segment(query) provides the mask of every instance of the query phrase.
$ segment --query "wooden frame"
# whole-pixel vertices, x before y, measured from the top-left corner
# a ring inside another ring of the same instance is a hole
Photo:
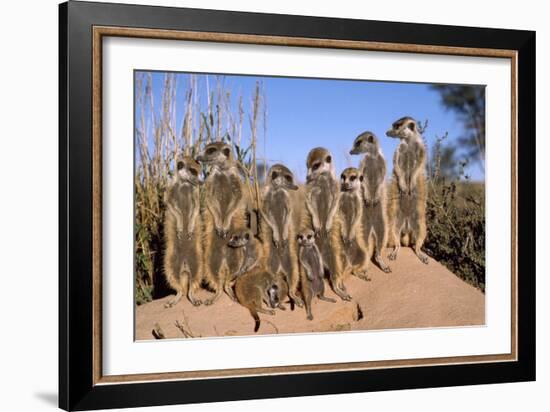
[[[534,32],[423,25],[414,25],[415,30],[410,30],[410,24],[183,9],[71,2],[60,6],[60,381],[60,406],[66,410],[150,405],[334,393],[405,388],[532,380],[535,372],[534,269],[534,115],[535,96],[534,71],[535,37]],[[101,182],[101,41],[104,36],[135,37],[256,44],[496,57],[512,59],[512,217],[512,328],[511,354],[352,363],[134,375],[102,376],[101,349]]]

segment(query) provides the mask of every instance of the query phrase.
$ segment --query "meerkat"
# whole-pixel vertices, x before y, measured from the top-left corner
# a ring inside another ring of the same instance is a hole
[[[378,139],[374,133],[368,131],[359,135],[355,140],[352,148],[350,154],[354,155],[364,153],[364,157],[361,161],[359,168],[364,177],[362,184],[363,202],[363,237],[368,246],[371,242],[371,237],[374,243],[373,252],[373,258],[376,264],[386,273],[390,273],[392,271],[382,258],[382,250],[386,246],[388,230],[387,201],[386,198],[386,184],[385,180],[387,171],[386,162],[380,147]]]
[[[237,249],[228,247],[226,239],[229,231],[237,231],[246,228],[246,209],[244,193],[244,186],[235,163],[231,147],[223,142],[209,143],[198,158],[198,161],[211,168],[204,184],[205,199],[204,224],[204,238],[203,243],[205,278],[210,286],[214,288],[215,292],[213,297],[205,301],[205,305],[211,305],[221,296],[227,274],[231,272],[236,272],[240,266],[238,257],[240,254]]]
[[[299,247],[299,262],[303,269],[302,284],[302,291],[304,296],[306,311],[308,320],[313,320],[312,307],[312,299],[317,297],[321,300],[333,303],[335,303],[335,300],[324,296],[324,264],[323,259],[318,247],[315,242],[315,233],[311,230],[307,230],[297,235],[297,239]]]
[[[177,304],[186,292],[189,300],[196,307],[202,302],[193,296],[200,284],[200,276],[202,269],[201,246],[201,238],[199,218],[200,203],[199,194],[199,187],[200,183],[199,175],[201,168],[200,164],[190,157],[184,157],[176,161],[176,172],[164,195],[166,207],[164,226],[165,241],[164,270],[168,284],[176,291],[176,296],[164,306],[171,307]]]
[[[410,117],[403,117],[392,124],[391,128],[385,133],[388,137],[399,138],[400,142],[394,154],[393,163],[393,179],[391,187],[391,197],[390,213],[392,220],[391,236],[390,243],[394,246],[388,258],[395,261],[402,242],[404,246],[414,243],[413,250],[422,263],[428,264],[428,257],[421,251],[426,235],[426,186],[425,177],[426,149],[416,121]]]
[[[367,268],[368,256],[367,249],[363,235],[362,217],[363,213],[362,183],[365,178],[357,168],[350,167],[343,170],[341,174],[339,210],[339,217],[340,235],[344,246],[347,263],[351,270],[351,274],[367,281],[370,280],[367,275]]]
[[[254,332],[257,332],[260,326],[260,319],[257,313],[262,313],[271,315],[275,315],[274,309],[278,308],[282,310],[286,309],[281,302],[288,293],[288,288],[286,281],[282,275],[274,275],[267,271],[260,269],[256,269],[245,274],[237,279],[235,285],[235,294],[238,302],[249,310],[255,321],[255,325]],[[264,303],[269,309],[263,309]]]
[[[303,226],[312,229],[315,235],[317,245],[320,251],[333,289],[342,300],[348,301],[352,298],[347,292],[343,282],[342,259],[344,255],[338,231],[333,229],[333,224],[338,210],[339,198],[339,187],[336,177],[331,153],[326,149],[318,147],[311,150],[307,157],[306,163],[307,167],[306,190],[305,196],[307,213]]]
[[[296,305],[303,307],[303,300],[297,296],[299,281],[299,270],[294,232],[292,204],[289,191],[295,191],[299,188],[294,182],[294,176],[288,168],[280,164],[275,164],[268,170],[266,186],[263,191],[261,216],[267,224],[267,237],[270,241],[264,242],[264,254],[268,259],[268,269],[273,273],[284,273],[289,287],[289,296]]]
[[[235,232],[230,235],[227,245],[231,248],[237,249],[241,251],[241,256],[235,256],[240,262],[240,266],[236,272],[232,272],[226,277],[224,287],[225,292],[234,300],[236,300],[234,293],[234,286],[236,279],[246,273],[262,266],[261,262],[262,258],[262,251],[258,240],[255,238],[250,230],[246,229],[241,231]],[[237,265],[230,264],[229,266],[233,267]]]

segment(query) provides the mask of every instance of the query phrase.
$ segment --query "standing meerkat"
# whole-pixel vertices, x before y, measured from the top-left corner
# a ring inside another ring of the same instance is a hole
[[[364,177],[362,186],[363,198],[363,236],[367,245],[371,244],[371,236],[373,239],[373,258],[376,264],[386,273],[390,273],[391,269],[384,261],[382,257],[382,250],[386,246],[388,230],[387,203],[386,198],[386,162],[380,147],[378,139],[372,132],[367,131],[359,135],[355,140],[352,148],[350,154],[354,155],[364,153],[364,157],[361,161],[359,168]]]
[[[203,303],[207,305],[213,304],[221,295],[228,273],[237,271],[240,266],[238,249],[227,247],[227,238],[229,231],[237,231],[246,228],[246,211],[244,193],[244,185],[241,179],[234,160],[231,147],[223,142],[209,143],[198,158],[199,162],[210,167],[210,172],[204,183],[205,200],[204,225],[204,238],[203,242],[205,277],[211,287],[215,288],[215,295]]]
[[[339,186],[336,178],[331,154],[327,149],[318,147],[311,150],[308,155],[306,163],[307,169],[306,191],[305,195],[307,212],[304,226],[313,230],[315,235],[317,245],[321,253],[325,267],[325,272],[327,272],[333,289],[340,298],[347,301],[351,300],[351,296],[347,292],[343,280],[342,262],[343,250],[340,237],[337,230],[333,230],[333,224],[338,210],[339,198]]]
[[[254,332],[257,332],[260,326],[260,319],[257,313],[262,313],[272,315],[276,315],[273,309],[278,308],[282,310],[286,309],[281,302],[288,293],[288,287],[282,275],[274,275],[267,271],[261,269],[257,269],[247,273],[237,279],[235,286],[235,294],[238,302],[249,310],[255,321],[255,325]],[[263,309],[264,303],[269,309]]]
[[[335,300],[324,296],[324,271],[325,271],[323,259],[318,247],[315,242],[315,233],[311,230],[307,230],[297,235],[299,250],[299,261],[303,269],[302,284],[302,290],[304,297],[307,315],[307,320],[313,320],[312,309],[312,300],[317,297],[321,300],[333,303],[335,303]]]
[[[427,233],[425,211],[426,213],[426,186],[425,177],[426,149],[416,121],[410,117],[403,117],[392,124],[391,128],[386,132],[387,137],[399,138],[400,142],[394,154],[393,163],[393,179],[391,187],[391,198],[390,211],[392,226],[390,243],[394,246],[389,256],[390,260],[395,260],[402,242],[405,246],[414,243],[414,252],[423,263],[428,264],[428,258],[421,250]]]
[[[201,301],[195,298],[194,294],[200,284],[200,277],[202,269],[201,246],[201,238],[199,216],[200,207],[199,190],[200,181],[199,174],[201,169],[200,164],[190,157],[184,157],[176,162],[176,172],[164,195],[166,207],[164,226],[165,241],[164,270],[168,284],[176,291],[176,296],[164,306],[171,307],[177,304],[186,292],[189,300],[195,306],[201,305]]]
[[[294,184],[294,176],[288,168],[280,164],[275,164],[268,170],[267,181],[263,192],[261,216],[267,224],[267,240],[264,244],[264,254],[267,258],[268,269],[273,273],[282,273],[286,277],[289,288],[289,296],[297,306],[303,306],[303,301],[297,295],[299,280],[299,269],[296,251],[296,241],[294,233],[292,204],[289,191],[295,191],[299,188]]]
[[[362,183],[365,176],[356,168],[351,167],[345,169],[341,174],[340,189],[339,216],[340,235],[344,246],[347,266],[351,269],[351,274],[367,281],[370,280],[367,275],[367,270],[368,256],[366,243],[363,234],[363,226],[362,222],[363,210]]]
[[[263,266],[262,259],[262,251],[258,240],[255,238],[250,230],[246,229],[241,231],[235,232],[230,235],[227,244],[230,248],[234,248],[241,252],[239,257],[236,253],[235,257],[241,263],[237,271],[229,273],[225,280],[224,287],[225,292],[234,300],[236,300],[234,293],[234,285],[237,278],[248,272]],[[236,267],[238,264],[229,264],[230,267]]]

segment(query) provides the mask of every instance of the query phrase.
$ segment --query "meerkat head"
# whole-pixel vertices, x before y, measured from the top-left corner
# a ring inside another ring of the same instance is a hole
[[[366,131],[357,136],[353,144],[353,148],[348,152],[352,155],[367,153],[376,154],[379,150],[379,143],[378,139],[375,134],[369,131]]]
[[[246,246],[249,242],[252,237],[252,233],[248,230],[244,230],[242,231],[235,232],[230,235],[228,243],[227,243],[229,247],[236,248],[238,248]]]
[[[204,164],[209,165],[223,166],[231,163],[233,159],[233,154],[231,146],[225,143],[221,142],[214,142],[216,143],[211,143],[206,146],[201,154],[197,158],[198,161]]]
[[[417,122],[412,118],[407,116],[401,118],[393,123],[392,126],[385,134],[389,137],[403,139],[408,140],[419,135],[418,127]]]
[[[334,168],[332,156],[330,152],[326,148],[318,147],[311,150],[308,154],[306,164],[308,169],[307,174],[307,180],[310,181],[316,179],[320,175],[324,173],[329,173],[334,175]]]
[[[294,183],[294,177],[292,173],[286,166],[279,164],[275,164],[269,169],[268,174],[268,184],[276,188],[285,188],[291,190],[296,190],[299,188]]]
[[[344,170],[341,175],[341,191],[355,191],[359,189],[362,181],[363,183],[364,177],[357,168],[349,167]]]
[[[196,185],[201,184],[199,176],[201,170],[201,166],[196,160],[189,156],[184,156],[176,161],[176,179],[182,182],[187,182]]]
[[[303,247],[306,247],[311,246],[315,244],[315,235],[313,231],[314,230],[305,230],[297,235],[297,240],[299,245]]]

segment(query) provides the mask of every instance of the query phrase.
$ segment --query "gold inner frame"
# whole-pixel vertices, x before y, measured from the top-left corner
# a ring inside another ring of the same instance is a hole
[[[511,50],[474,48],[360,41],[221,33],[116,27],[94,26],[92,50],[93,58],[92,76],[93,80],[92,144],[93,204],[93,263],[93,384],[131,383],[148,381],[200,379],[284,374],[328,372],[372,369],[476,363],[487,363],[517,360],[517,248],[517,66],[517,51]],[[505,354],[464,356],[322,364],[192,371],[103,376],[102,369],[102,177],[102,41],[104,36],[214,42],[299,47],[307,47],[447,55],[506,58],[511,59],[511,131],[512,135],[511,176],[512,189],[511,210],[512,237],[511,244],[511,353]]]

